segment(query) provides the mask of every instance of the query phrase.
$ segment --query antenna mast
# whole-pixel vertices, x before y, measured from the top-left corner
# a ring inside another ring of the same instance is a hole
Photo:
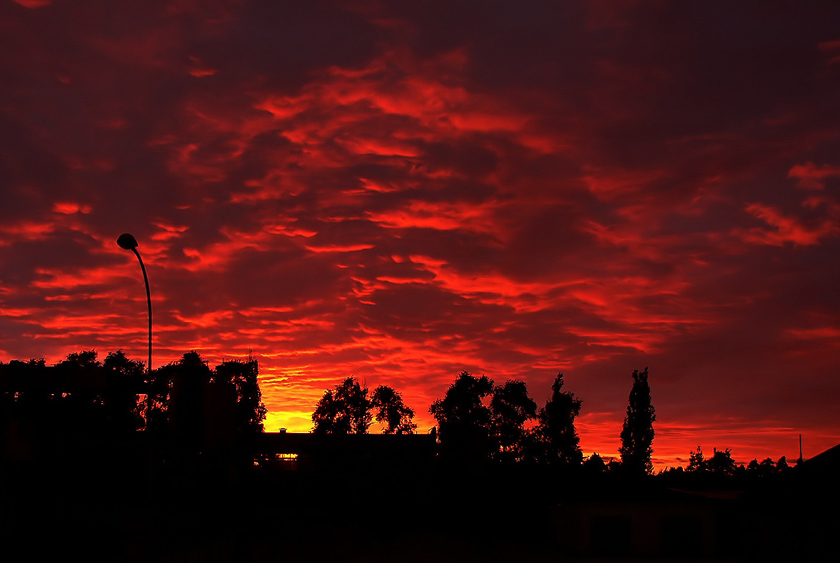
[[[798,464],[803,462],[802,443],[802,435],[800,432],[799,437],[799,455]]]

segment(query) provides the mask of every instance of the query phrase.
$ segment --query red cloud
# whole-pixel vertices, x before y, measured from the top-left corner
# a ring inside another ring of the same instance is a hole
[[[755,227],[743,233],[743,238],[749,242],[780,246],[786,243],[805,246],[818,244],[822,239],[836,236],[840,231],[840,226],[834,221],[827,218],[821,220],[812,226],[805,225],[798,218],[783,215],[777,208],[756,203],[746,206],[747,212],[768,224],[772,229]]]
[[[18,4],[24,7],[34,9],[43,7],[48,6],[52,4],[52,0],[13,0]]]
[[[794,178],[798,179],[797,187],[810,190],[823,190],[825,187],[825,180],[834,177],[840,177],[840,167],[829,165],[816,165],[809,161],[804,164],[798,164],[792,167],[788,173],[788,177]]]

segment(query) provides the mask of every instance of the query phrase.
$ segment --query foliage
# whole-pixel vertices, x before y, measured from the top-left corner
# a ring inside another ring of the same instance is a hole
[[[599,454],[593,453],[590,457],[585,460],[582,464],[583,469],[590,474],[599,474],[607,472],[607,465]]]
[[[732,458],[730,448],[720,451],[715,448],[713,451],[713,456],[705,462],[707,468],[709,472],[715,475],[726,477],[730,477],[734,475],[736,470],[736,466],[735,462]]]
[[[413,434],[417,425],[413,422],[414,414],[413,410],[406,406],[403,401],[402,396],[392,388],[387,386],[379,386],[374,390],[371,403],[372,407],[376,410],[375,418],[377,422],[385,422],[387,426],[384,431],[385,434]]]
[[[161,366],[154,370],[148,375],[149,381],[147,387],[146,430],[158,434],[165,432],[168,426],[168,414],[171,401],[171,383],[169,375],[172,370],[171,366]]]
[[[387,386],[380,386],[375,389],[370,399],[368,399],[369,389],[362,386],[351,376],[334,388],[327,390],[317,404],[312,416],[315,434],[366,434],[374,418],[373,411],[377,422],[385,422],[384,434],[413,434],[417,425],[413,422],[414,412],[403,401],[402,396],[392,388]]]
[[[110,416],[115,424],[132,431],[144,428],[145,422],[143,417],[144,407],[138,392],[143,386],[145,374],[143,362],[128,359],[122,350],[118,350],[107,355],[103,365],[107,373],[111,374],[112,384],[106,387],[107,401],[111,408]]]
[[[496,386],[485,376],[477,378],[466,372],[461,372],[442,400],[435,401],[430,409],[438,424],[438,433],[442,456],[463,461],[493,459],[504,462],[517,462],[521,461],[559,463],[579,466],[583,461],[573,420],[580,414],[581,402],[571,393],[563,391],[563,375],[558,373],[552,386],[552,394],[543,408],[537,410],[537,405],[529,396],[525,381],[509,380],[504,385]],[[531,420],[539,421],[535,428],[528,430],[525,425]]]
[[[245,362],[238,360],[224,361],[213,370],[213,383],[219,385],[231,385],[235,389],[236,401],[234,416],[237,434],[254,434],[263,432],[263,422],[267,414],[267,410],[261,399],[261,392],[258,381],[258,362],[254,359],[250,358]]]
[[[372,403],[368,398],[368,387],[362,388],[354,377],[350,377],[331,390],[327,390],[317,404],[312,416],[314,427],[314,432],[318,434],[366,434],[373,418],[371,412]]]
[[[563,373],[558,373],[552,386],[552,395],[543,408],[540,409],[538,418],[539,423],[535,431],[541,451],[541,459],[550,463],[558,462],[569,465],[579,465],[582,461],[582,453],[579,446],[579,439],[574,424],[575,419],[580,413],[582,402],[571,393],[562,391],[563,383]]]
[[[156,370],[156,376],[163,379],[165,385],[170,388],[167,416],[168,422],[167,429],[173,439],[179,443],[179,447],[195,450],[199,449],[204,434],[204,420],[207,415],[206,408],[208,400],[208,386],[212,378],[212,372],[206,363],[195,350],[184,354],[180,360]]]
[[[783,456],[775,463],[772,458],[768,457],[760,462],[754,459],[749,462],[746,469],[749,474],[759,477],[767,477],[786,471],[790,469],[785,456]]]
[[[151,409],[148,415],[147,429],[161,440],[174,440],[178,448],[195,451],[201,450],[210,445],[230,444],[232,440],[263,431],[263,422],[268,411],[262,401],[258,378],[258,363],[254,359],[225,361],[211,369],[196,351],[192,351],[183,355],[180,360],[154,370],[148,389]]]
[[[713,454],[710,458],[706,459],[699,445],[695,452],[689,453],[689,463],[685,470],[686,475],[698,476],[703,475],[719,478],[762,478],[783,472],[789,468],[785,457],[783,455],[776,463],[769,457],[760,462],[755,459],[751,460],[747,465],[737,465],[731,454],[731,450],[727,448],[722,450],[713,449]]]
[[[651,403],[650,388],[648,381],[648,368],[641,372],[634,370],[633,375],[634,382],[630,393],[628,407],[621,434],[621,445],[620,450],[622,467],[628,472],[634,474],[649,474],[652,470],[652,464],[651,459],[654,434],[653,424],[655,420],[655,410]]]
[[[494,388],[490,406],[492,415],[491,424],[491,433],[497,446],[494,456],[501,461],[517,461],[522,459],[526,432],[524,428],[525,422],[536,417],[537,404],[528,396],[526,384],[522,381],[516,380],[509,380],[503,386]]]
[[[493,392],[493,382],[485,376],[477,378],[463,370],[449,388],[444,398],[433,403],[430,408],[430,412],[438,423],[438,435],[442,455],[451,459],[470,460],[487,460],[492,453],[492,442],[490,436],[490,426],[492,418],[491,409],[483,404],[482,400]]]
[[[41,456],[101,467],[109,460],[116,461],[145,453],[172,459],[208,454],[206,458],[229,459],[236,446],[251,443],[237,440],[245,434],[261,431],[266,412],[259,391],[257,361],[225,362],[212,371],[196,352],[187,353],[177,362],[158,368],[149,376],[142,362],[130,360],[121,350],[111,353],[100,363],[94,350],[70,354],[54,366],[48,366],[42,361],[0,363],[0,443],[15,455],[24,459]],[[144,441],[149,447],[137,447]]]
[[[700,446],[698,446],[695,452],[690,452],[689,457],[689,463],[686,469],[687,472],[701,472],[706,471],[707,468],[705,460],[704,455]]]
[[[43,360],[25,362],[13,361],[8,364],[0,364],[0,426],[10,425],[20,429],[25,428],[34,443],[52,443],[62,450],[62,456],[94,455],[90,448],[97,444],[96,451],[104,455],[106,449],[120,448],[128,442],[129,435],[143,426],[142,405],[139,401],[139,393],[143,388],[143,372],[142,363],[129,361],[121,351],[109,354],[103,364],[98,360],[96,350],[68,354],[66,359],[53,366],[47,366]],[[0,427],[0,437],[7,431]]]

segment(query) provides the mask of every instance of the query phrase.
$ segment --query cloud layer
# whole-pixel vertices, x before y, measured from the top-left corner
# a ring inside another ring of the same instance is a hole
[[[654,451],[660,466],[677,463],[698,445],[732,449],[736,458],[798,456],[797,434],[803,433],[807,457],[838,442],[840,431],[832,412],[840,399],[840,315],[838,255],[840,248],[840,103],[840,10],[831,2],[767,9],[765,3],[469,2],[390,6],[377,2],[60,2],[21,0],[0,6],[0,126],[0,360],[41,356],[53,361],[90,347],[145,358],[145,294],[135,258],[114,244],[120,232],[133,232],[149,271],[155,314],[155,364],[166,363],[193,349],[211,361],[253,354],[259,361],[269,429],[308,430],[314,404],[323,391],[348,375],[399,389],[425,428],[434,424],[426,410],[463,369],[496,379],[524,378],[538,403],[545,400],[558,370],[584,403],[579,425],[584,451],[615,455],[633,369],[649,368],[658,421]]]

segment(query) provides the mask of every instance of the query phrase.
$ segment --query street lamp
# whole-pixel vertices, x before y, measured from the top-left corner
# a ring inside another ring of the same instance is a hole
[[[136,248],[138,244],[135,238],[130,233],[123,233],[117,240],[117,244],[123,249],[132,251],[137,257],[143,274],[145,285],[147,299],[148,313],[148,363],[149,385],[151,386],[152,360],[152,310],[149,283],[145,268],[141,257]],[[147,410],[149,411],[147,415],[150,414],[151,404],[151,388],[148,393]]]

